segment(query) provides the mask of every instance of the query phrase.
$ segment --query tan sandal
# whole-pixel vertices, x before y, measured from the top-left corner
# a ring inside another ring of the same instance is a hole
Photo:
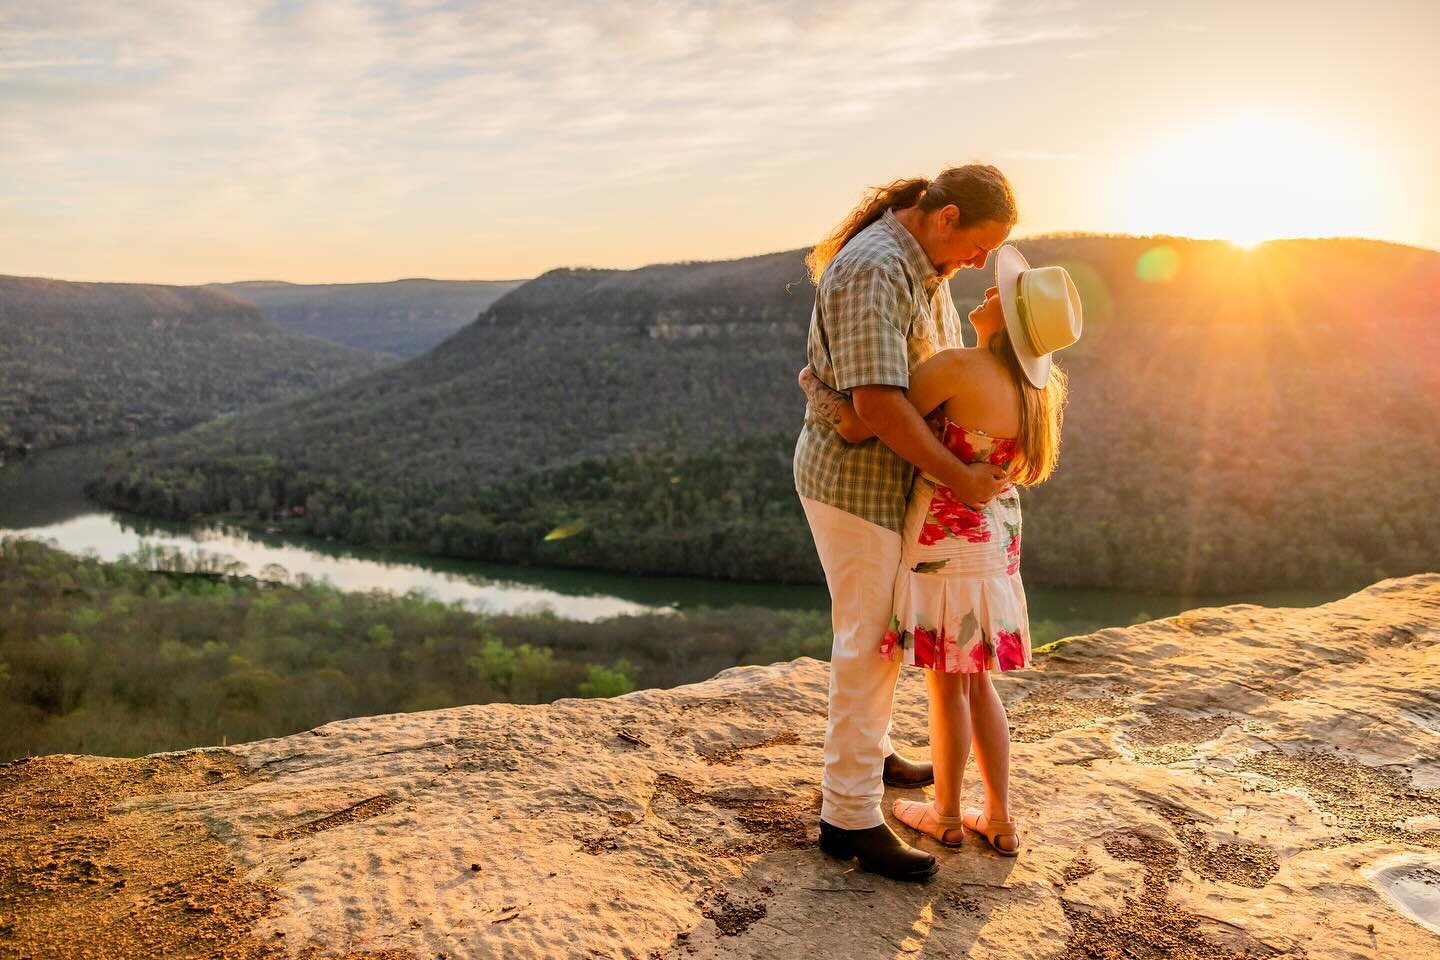
[[[963,843],[963,829],[964,825],[962,816],[941,816],[935,809],[933,803],[922,803],[902,798],[894,801],[892,811],[899,821],[912,828],[931,836],[946,847],[960,847]],[[905,812],[910,812],[915,808],[923,808],[924,812],[913,822],[905,818]],[[944,839],[947,834],[957,829],[961,830],[961,839],[953,842]],[[926,827],[927,820],[933,820],[933,827]]]
[[[964,822],[965,828],[982,836],[993,850],[1002,855],[1013,857],[1017,855],[1021,848],[1020,836],[1013,816],[1007,821],[991,821],[985,817],[982,809],[970,808],[963,811],[959,819]],[[1010,836],[1015,838],[1015,847],[1008,849],[997,844],[996,837]],[[981,829],[979,825],[983,821],[990,830]]]

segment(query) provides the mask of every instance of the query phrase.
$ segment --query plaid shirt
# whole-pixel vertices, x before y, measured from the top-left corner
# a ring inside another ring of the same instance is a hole
[[[960,321],[949,291],[914,236],[887,210],[881,218],[856,234],[826,267],[819,281],[808,335],[807,350],[809,365],[822,382],[847,395],[854,386],[886,383],[908,389],[910,371],[939,350],[964,345]],[[915,467],[874,437],[852,445],[808,410],[793,456],[794,481],[798,494],[830,505],[900,533]]]

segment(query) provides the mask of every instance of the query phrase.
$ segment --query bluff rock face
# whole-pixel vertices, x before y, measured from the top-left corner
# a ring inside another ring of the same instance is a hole
[[[1038,669],[1001,678],[1015,737],[1012,790],[1026,845],[1018,859],[999,858],[972,837],[957,851],[918,841],[941,857],[940,875],[925,885],[894,883],[825,857],[815,847],[828,665],[812,659],[730,670],[692,686],[538,706],[496,704],[344,720],[285,738],[134,759],[47,756],[0,767],[0,953],[25,956],[667,957],[1419,957],[1440,955],[1440,700],[1440,573],[1382,582],[1330,605],[1310,609],[1216,608],[1062,641],[1040,657]],[[926,749],[924,683],[918,671],[902,672],[893,733],[916,756]],[[980,799],[972,766],[966,798]]]

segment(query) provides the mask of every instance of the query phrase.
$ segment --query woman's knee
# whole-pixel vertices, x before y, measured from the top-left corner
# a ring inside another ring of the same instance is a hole
[[[929,690],[932,698],[947,706],[964,706],[968,697],[967,675],[962,673],[954,673],[938,670],[929,670],[927,678]]]

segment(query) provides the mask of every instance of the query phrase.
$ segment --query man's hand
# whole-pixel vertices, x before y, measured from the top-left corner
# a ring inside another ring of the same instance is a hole
[[[970,463],[957,463],[951,479],[938,478],[953,490],[961,501],[973,507],[980,508],[1011,484],[1010,478],[1003,468],[986,462]]]
[[[808,397],[812,397],[815,386],[819,382],[808,363],[802,367],[798,377],[798,382],[801,389]]]

